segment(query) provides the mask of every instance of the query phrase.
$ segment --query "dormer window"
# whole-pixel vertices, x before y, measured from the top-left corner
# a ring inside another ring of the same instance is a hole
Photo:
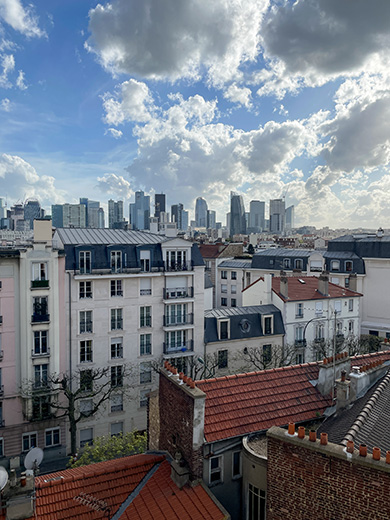
[[[340,269],[340,262],[337,260],[332,260],[331,263],[331,271],[339,271]]]
[[[273,319],[273,315],[269,315],[271,316],[262,316],[262,320],[263,332],[264,335],[269,335],[273,334],[274,324]]]
[[[122,252],[120,251],[111,251],[111,270],[113,273],[117,273],[121,272],[122,268]]]
[[[142,250],[140,251],[140,255],[141,271],[144,272],[150,272],[150,251],[148,250]]]
[[[166,269],[169,271],[181,271],[188,270],[187,259],[187,250],[176,250],[174,251],[166,251]]]
[[[290,260],[289,258],[285,258],[284,260],[283,258],[283,268],[286,269],[290,269]]]
[[[80,251],[79,254],[79,268],[80,274],[92,273],[91,272],[91,252],[89,251]]]
[[[303,268],[303,260],[301,259],[295,259],[295,269],[302,270]]]
[[[218,334],[219,340],[223,340],[231,338],[230,337],[230,320],[219,320],[218,323]]]
[[[353,262],[351,261],[346,261],[345,264],[345,268],[346,272],[352,272],[353,268]]]

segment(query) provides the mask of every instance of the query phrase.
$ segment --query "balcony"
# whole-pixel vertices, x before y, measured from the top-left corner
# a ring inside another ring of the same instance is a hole
[[[176,288],[167,288],[163,290],[163,299],[166,300],[178,299],[187,298],[193,298],[193,287],[185,288],[187,287],[178,287]]]
[[[321,337],[319,337],[314,339],[314,343],[317,345],[324,345],[325,343],[325,339]]]
[[[140,295],[143,296],[150,295],[152,294],[152,290],[150,289],[140,289]]]
[[[307,346],[306,345],[306,340],[304,339],[295,339],[295,342],[294,343],[295,347],[299,348]]]
[[[165,327],[173,326],[192,325],[193,323],[193,314],[192,313],[188,314],[172,315],[164,316],[164,323],[163,323]]]
[[[170,342],[168,343],[164,342],[163,345],[163,350],[164,354],[168,354],[184,352],[193,351],[193,340],[188,340],[184,343],[185,342]]]
[[[31,281],[31,289],[40,288],[48,288],[49,286],[49,281],[47,280],[35,280]]]
[[[35,323],[49,322],[50,320],[50,316],[49,314],[39,313],[34,313],[32,316],[32,322]]]
[[[345,338],[344,334],[341,333],[337,333],[336,336],[336,341],[337,343],[341,343],[343,342]]]
[[[178,263],[170,262],[165,262],[164,267],[165,265],[165,271],[169,272],[173,272],[192,271],[193,267],[190,262],[182,262]]]
[[[42,349],[38,351],[35,351],[35,349],[32,349],[31,354],[32,357],[35,358],[42,357],[46,357],[50,356],[50,348],[46,348],[48,349]]]
[[[49,381],[41,380],[39,381],[35,381],[32,386],[34,391],[47,391],[51,389],[51,384]]]
[[[304,314],[302,313],[296,313],[295,316],[296,319],[300,319],[304,317]]]

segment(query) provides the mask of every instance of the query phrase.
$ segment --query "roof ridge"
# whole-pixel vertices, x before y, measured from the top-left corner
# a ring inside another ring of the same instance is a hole
[[[386,388],[390,383],[390,370],[384,378],[358,415],[355,420],[351,427],[342,440],[341,444],[346,445],[348,440],[354,440],[356,436],[359,432],[377,402]]]

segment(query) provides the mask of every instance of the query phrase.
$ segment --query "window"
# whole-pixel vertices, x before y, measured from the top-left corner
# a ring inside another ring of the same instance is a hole
[[[123,422],[117,422],[111,424],[111,437],[121,435],[123,432]]]
[[[151,342],[152,335],[150,334],[141,334],[140,337],[140,355],[142,356],[147,355],[151,355],[152,351]]]
[[[345,268],[346,272],[352,272],[353,268],[353,262],[351,261],[346,261],[345,264]]]
[[[80,388],[81,390],[86,392],[94,390],[93,389],[93,379],[92,370],[83,370],[81,371],[80,372]]]
[[[320,323],[318,323],[317,325],[316,323],[315,336],[315,340],[318,341],[322,341],[324,338],[324,324]]]
[[[266,366],[270,364],[272,359],[272,348],[271,344],[265,344],[267,345],[263,345],[263,364]]]
[[[1,436],[0,439],[0,457],[4,457],[4,440]]]
[[[236,298],[232,298],[231,301],[231,307],[236,307]]]
[[[46,297],[34,297],[33,300],[33,321],[39,321],[37,322],[47,321],[49,320],[48,309],[48,298]]]
[[[93,329],[92,324],[92,311],[90,310],[88,311],[80,311],[80,334],[87,333],[92,333]]]
[[[91,252],[89,251],[80,251],[79,254],[79,268],[80,274],[86,274],[91,273]]]
[[[290,269],[290,259],[288,258],[284,258],[283,261],[283,268],[286,269]]]
[[[80,281],[79,284],[79,297],[80,299],[87,298],[92,298],[92,282],[90,281]]]
[[[334,302],[334,310],[336,313],[337,314],[341,313],[341,301],[339,300]]]
[[[222,468],[223,461],[222,456],[216,456],[210,458],[209,467],[209,484],[213,484],[220,483],[223,481],[223,466]]]
[[[118,279],[114,280],[111,280],[110,284],[111,290],[111,297],[119,297],[123,296],[122,285],[122,280]]]
[[[44,330],[40,331],[34,331],[34,349],[33,351],[34,355],[42,355],[47,354],[48,350],[48,332],[47,330]]]
[[[241,452],[239,451],[235,451],[237,452],[233,452],[232,461],[232,474],[233,478],[236,478],[241,476]]]
[[[43,262],[39,263],[33,263],[32,266],[32,287],[47,287],[49,283],[46,283],[48,279],[47,272],[47,263]]]
[[[91,362],[93,361],[92,340],[85,340],[80,342],[80,363]]]
[[[183,350],[183,351],[187,350],[187,330],[178,330],[166,332],[166,346],[167,350]]]
[[[92,415],[93,407],[93,400],[91,399],[83,399],[85,400],[80,400],[80,414],[85,417],[88,417]]]
[[[305,359],[304,352],[298,352],[296,356],[296,364],[303,364],[305,363]]]
[[[22,435],[22,451],[25,452],[29,451],[31,448],[36,447],[38,446],[37,441],[37,433],[35,432],[29,432],[31,433],[26,433]]]
[[[354,301],[353,299],[349,299],[348,304],[348,308],[349,312],[352,312],[354,307]]]
[[[263,325],[263,333],[266,335],[273,334],[273,316],[264,316],[263,319],[264,320]]]
[[[340,269],[340,262],[337,260],[331,260],[331,265],[330,263],[331,271],[339,271]]]
[[[296,303],[296,318],[303,318],[303,303]]]
[[[123,395],[121,394],[113,394],[111,397],[111,412],[116,412],[123,411]]]
[[[141,296],[150,295],[152,294],[152,283],[150,278],[141,278],[140,283],[140,294]]]
[[[93,429],[91,428],[86,428],[88,429],[84,429],[80,430],[80,448],[81,448],[87,445],[92,445],[93,443]]]
[[[342,335],[342,323],[341,321],[336,323],[336,335]]]
[[[237,290],[237,289],[236,285],[231,285],[231,292],[232,294],[236,294]]]
[[[338,277],[331,277],[331,283],[336,284],[334,285],[339,285],[340,281]]]
[[[222,270],[221,273],[221,279],[226,279],[228,278],[227,273],[227,271],[226,270]]]
[[[310,271],[313,272],[322,272],[323,268],[323,265],[322,260],[310,260]]]
[[[303,260],[301,259],[295,259],[295,269],[302,270],[303,268]]]
[[[350,280],[349,278],[345,278],[344,283],[345,287],[348,288],[349,288],[350,284]]]
[[[35,388],[39,388],[42,387],[47,386],[48,382],[48,364],[40,364],[38,365],[34,365],[34,384]]]
[[[122,313],[123,309],[119,308],[120,309],[111,309],[111,330],[119,330],[123,329],[123,324]]]
[[[191,321],[189,316],[187,314],[187,304],[174,304],[165,307],[165,320],[164,325],[167,326],[179,324],[184,324]]]
[[[237,278],[237,273],[236,271],[232,271],[231,274],[231,280],[236,280]]]
[[[111,270],[113,273],[117,273],[121,272],[122,268],[122,252],[120,251],[111,251],[110,260],[111,258]]]
[[[221,292],[223,293],[227,293],[227,284],[221,284]]]
[[[46,395],[43,396],[41,395],[38,396],[34,395],[32,401],[32,420],[43,420],[51,417],[50,396]]]
[[[315,304],[315,312],[316,316],[322,316],[323,312],[323,302],[321,301],[317,301]]]
[[[112,338],[111,341],[111,359],[114,359],[123,358],[123,340],[122,336],[117,338]]]
[[[251,283],[251,273],[247,272],[246,275],[246,286],[249,286]]]
[[[229,339],[230,325],[230,324],[229,320],[225,320],[223,321],[219,321],[219,339],[221,340],[225,339]]]
[[[123,367],[121,366],[113,366],[115,367],[111,367],[111,386],[114,387],[122,387],[123,385]]]
[[[151,389],[150,388],[146,389],[140,390],[140,407],[146,407],[148,403],[148,396],[151,391]]]
[[[304,327],[302,326],[297,326],[295,329],[295,341],[298,342],[303,342],[303,335]]]
[[[177,251],[166,251],[166,266],[167,270],[174,271],[181,271],[187,269],[187,260],[186,258],[187,254],[187,250],[179,250]]]
[[[152,379],[152,367],[150,362],[144,362],[140,364],[140,384],[151,383]]]
[[[349,321],[348,326],[348,328],[349,334],[353,334],[354,332],[354,321]]]
[[[177,357],[169,359],[169,363],[176,367],[178,371],[178,373],[182,372],[186,375],[188,375],[188,361],[193,358],[184,357],[184,356],[182,357]]]
[[[45,430],[45,447],[50,447],[55,446],[60,444],[60,428],[51,428],[53,429],[49,429]]]
[[[142,250],[140,252],[140,257],[141,271],[144,272],[150,272],[150,251]]]
[[[140,327],[151,327],[152,323],[151,322],[151,307],[149,306],[143,306],[145,307],[140,307]]]
[[[221,300],[221,306],[227,306],[227,299],[226,297],[222,297]]]
[[[265,490],[260,489],[256,487],[249,483],[248,490],[248,520],[266,520],[266,494]]]
[[[228,367],[228,350],[226,349],[224,350],[222,350],[218,351],[218,369],[223,369]]]

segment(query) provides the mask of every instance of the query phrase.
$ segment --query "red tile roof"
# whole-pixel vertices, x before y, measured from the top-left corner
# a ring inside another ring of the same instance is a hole
[[[292,276],[287,278],[288,280],[288,300],[279,294],[280,288],[280,277],[272,277],[272,289],[283,301],[308,300],[312,300],[330,298],[355,297],[362,296],[361,294],[338,285],[329,282],[328,289],[329,294],[327,297],[318,291],[318,284],[319,280],[318,277],[298,277]],[[300,280],[305,282],[303,284]]]
[[[310,382],[318,379],[320,366],[318,362],[304,364],[210,379],[196,382],[196,386],[206,393],[204,435],[207,442],[213,442],[224,439],[269,429],[273,425],[282,426],[292,422],[303,422],[318,418],[332,402],[331,396],[322,396],[316,388]],[[360,366],[379,359],[383,362],[390,360],[390,351],[351,357],[351,366]]]
[[[267,429],[274,425],[282,426],[290,422],[299,422],[314,419],[323,413],[327,407],[331,405],[331,398],[322,396],[309,381],[318,379],[319,366],[317,362],[305,364],[199,381],[195,384],[206,393],[205,418],[205,437],[207,442],[211,442]]]
[[[226,518],[225,514],[212,499],[201,484],[191,487],[187,485],[180,490],[170,478],[171,465],[163,455],[142,454],[108,461],[37,477],[36,482],[36,518],[43,520],[63,520],[72,519],[93,520],[107,518],[107,512],[97,510],[82,503],[84,493],[90,501],[97,499],[100,506],[106,504],[110,509],[110,519],[116,512],[145,477],[147,481],[143,488],[137,493],[120,517],[121,520],[147,520],[151,519],[172,520],[222,520]],[[147,473],[159,464],[152,476]]]
[[[227,246],[221,243],[217,244],[199,244],[199,249],[201,254],[203,258],[210,259],[219,257],[221,253]]]

